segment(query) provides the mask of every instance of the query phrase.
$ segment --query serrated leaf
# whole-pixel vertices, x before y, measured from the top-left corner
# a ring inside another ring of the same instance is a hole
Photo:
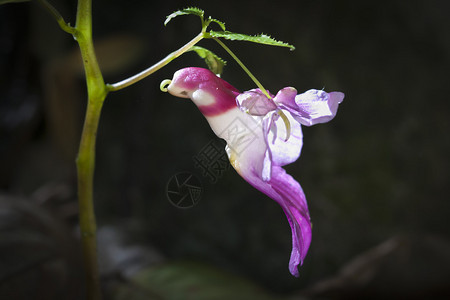
[[[217,24],[221,27],[223,31],[226,31],[225,23],[216,19],[209,17],[208,20],[209,23],[213,22]]]
[[[0,5],[9,3],[13,3],[26,2],[31,1],[29,0],[0,0]]]
[[[174,18],[178,16],[185,15],[196,15],[200,17],[203,21],[204,12],[203,10],[195,7],[187,7],[189,8],[182,9],[174,12],[168,16],[167,16],[165,21],[164,24],[165,26],[169,22]]]
[[[205,59],[205,61],[209,69],[216,74],[222,74],[223,70],[223,68],[226,64],[226,61],[224,60],[208,49],[201,47],[197,46],[193,46],[189,51],[195,51],[201,58]]]
[[[212,37],[228,39],[229,40],[246,41],[274,46],[278,46],[290,48],[290,50],[295,50],[294,46],[284,42],[276,40],[269,36],[270,35],[262,34],[253,36],[244,34],[235,33],[227,31],[210,31],[209,33]]]

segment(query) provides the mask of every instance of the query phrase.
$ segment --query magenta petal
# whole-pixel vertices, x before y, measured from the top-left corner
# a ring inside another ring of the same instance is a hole
[[[291,87],[286,87],[282,89],[281,89],[274,98],[274,101],[279,104],[281,104],[285,106],[290,109],[294,109],[294,111],[297,107],[297,105],[295,101],[295,98],[297,94],[297,90],[295,88]]]
[[[343,102],[344,94],[340,92],[334,92],[328,93],[324,91],[311,89],[295,97],[295,101],[298,106],[296,116],[295,118],[303,125],[310,126],[319,123],[324,123],[330,121],[336,115],[339,103]]]
[[[211,116],[216,116],[236,107],[235,97],[239,94],[239,91],[230,84],[219,77],[208,69],[190,67],[188,68],[180,69],[175,73],[171,82],[167,88],[169,93],[175,96],[183,98],[190,98],[197,105],[199,109],[206,117]]]
[[[281,203],[278,201],[282,207],[288,219],[292,232],[292,250],[289,265],[289,269],[292,275],[298,277],[299,275],[297,267],[303,264],[303,261],[308,251],[311,241],[311,224],[305,195],[299,183],[288,174],[281,167],[273,166],[272,177],[269,183],[272,187],[282,199]]]
[[[262,93],[260,89],[253,89],[238,95],[236,99],[237,104],[241,110],[250,114],[254,116],[263,116],[272,111],[276,109],[276,106],[273,101],[268,99],[266,95]]]
[[[263,122],[264,137],[270,154],[271,164],[282,166],[289,164],[295,161],[299,158],[303,143],[301,125],[297,122],[294,119],[288,111],[283,110],[283,112],[289,120],[290,126],[290,132],[288,140],[287,138],[286,125],[276,112],[274,112],[266,117]]]
[[[272,168],[272,175],[270,181],[264,181],[255,173],[251,173],[242,174],[244,179],[257,189],[264,193],[278,203],[283,209],[286,215],[292,231],[292,250],[289,265],[289,269],[292,275],[299,277],[298,266],[302,264],[307,253],[311,242],[311,226],[308,208],[305,195],[299,183],[288,174],[279,166],[274,165]]]

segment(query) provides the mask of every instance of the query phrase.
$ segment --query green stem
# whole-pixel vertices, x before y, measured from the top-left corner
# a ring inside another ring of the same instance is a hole
[[[107,94],[106,87],[95,54],[92,38],[92,4],[91,0],[78,0],[77,14],[74,38],[76,39],[79,45],[85,70],[88,96],[88,101],[86,114],[79,149],[78,156],[76,162],[78,174],[79,223],[80,222],[81,239],[86,279],[87,299],[93,300],[97,300],[101,299],[101,294],[97,255],[96,224],[94,209],[93,188],[93,184],[95,164],[95,147],[96,137],[102,106]]]
[[[95,144],[96,136],[101,110],[101,105],[88,105],[77,160],[78,182],[79,218],[82,248],[86,280],[87,299],[96,300],[101,299],[100,282],[98,267],[96,236],[96,222],[94,209],[93,188],[93,182],[95,163]],[[103,99],[96,99],[90,98],[89,100],[93,102],[99,102]]]
[[[76,30],[73,26],[72,28],[68,23],[66,23],[60,13],[49,3],[45,0],[38,0],[41,5],[53,16],[59,25],[61,29],[70,34],[74,35],[76,34]]]
[[[258,87],[266,96],[267,98],[272,99],[272,98],[264,87],[250,71],[234,53],[221,41],[217,38],[213,38],[218,44],[224,48],[241,67],[247,74]]]
[[[179,49],[173,52],[157,63],[153,65],[145,70],[131,77],[116,83],[112,84],[108,84],[107,87],[108,91],[116,91],[122,89],[131,85],[139,81],[155,72],[163,67],[184,53],[188,51],[197,43],[204,38],[204,34],[205,33],[201,32],[189,42]]]
[[[84,66],[87,86],[88,98],[87,109],[78,154],[76,161],[78,180],[79,219],[84,266],[85,271],[87,299],[92,300],[99,300],[102,298],[101,293],[97,254],[96,223],[94,208],[93,189],[93,183],[95,164],[95,147],[96,137],[102,106],[107,94],[106,86],[96,58],[92,37],[92,0],[79,0],[77,9],[76,26],[72,27],[66,23],[58,11],[50,4],[45,0],[38,0],[50,13],[56,20],[63,30],[73,35],[79,46]]]

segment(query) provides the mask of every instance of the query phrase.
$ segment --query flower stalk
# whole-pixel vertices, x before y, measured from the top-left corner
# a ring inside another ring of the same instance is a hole
[[[218,38],[212,38],[233,58],[246,73],[252,80],[261,91],[266,95],[268,99],[272,98],[264,87],[250,71],[234,53]]]
[[[157,71],[175,59],[191,49],[197,43],[204,38],[204,34],[205,33],[201,32],[189,42],[179,49],[171,53],[162,60],[143,71],[133,76],[119,82],[112,84],[108,84],[107,87],[108,91],[116,91],[122,89],[131,85],[143,79],[148,76]]]

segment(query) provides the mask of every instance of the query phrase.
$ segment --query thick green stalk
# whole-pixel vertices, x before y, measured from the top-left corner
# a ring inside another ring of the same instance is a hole
[[[88,101],[86,115],[79,148],[78,156],[76,161],[78,176],[79,222],[80,222],[81,240],[86,278],[87,298],[91,300],[96,300],[101,299],[101,294],[97,255],[96,224],[94,209],[93,188],[93,184],[95,164],[95,147],[96,137],[102,106],[107,93],[106,87],[95,54],[92,38],[92,29],[91,0],[79,0],[78,5],[75,32],[74,36],[79,45],[85,70],[88,96]]]

